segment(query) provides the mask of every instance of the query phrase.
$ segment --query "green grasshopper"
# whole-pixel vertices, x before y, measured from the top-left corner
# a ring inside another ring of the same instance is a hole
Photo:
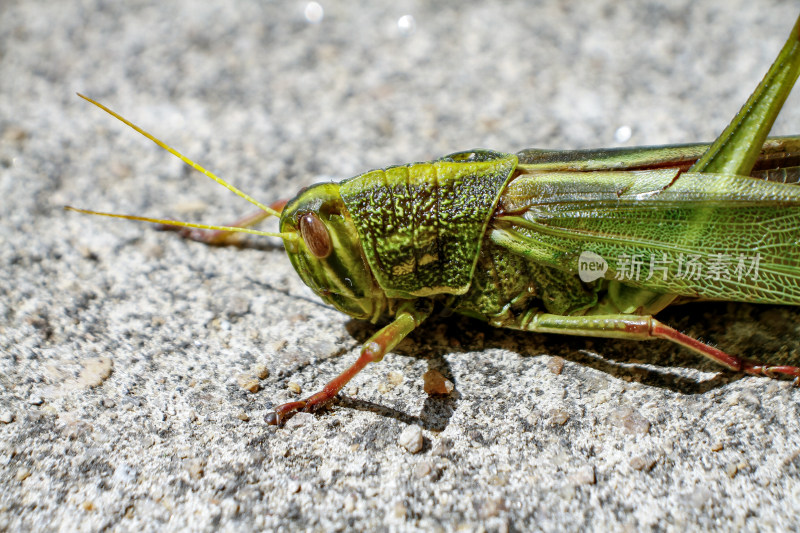
[[[768,376],[787,375],[800,379],[800,367],[769,366],[730,355],[661,323],[652,316],[672,304],[703,299],[798,305],[800,301],[800,137],[766,138],[800,71],[800,18],[777,59],[741,111],[713,144],[574,151],[524,150],[516,154],[477,150],[455,153],[431,162],[396,166],[371,171],[338,183],[320,183],[303,191],[285,205],[264,206],[104,106],[87,99],[220,184],[256,205],[262,211],[231,226],[215,226],[67,208],[86,213],[152,222],[183,228],[186,236],[206,242],[223,242],[235,232],[279,236],[299,277],[325,302],[354,318],[387,323],[364,344],[356,362],[309,398],[280,405],[266,419],[271,424],[280,424],[295,411],[313,412],[334,399],[343,386],[369,363],[379,361],[438,308],[483,320],[494,326],[528,331],[638,340],[668,339],[737,372]],[[280,233],[264,232],[248,228],[268,216],[280,217]]]

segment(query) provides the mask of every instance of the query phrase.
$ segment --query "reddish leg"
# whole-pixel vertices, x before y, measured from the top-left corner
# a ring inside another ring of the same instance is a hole
[[[757,362],[751,361],[728,354],[718,349],[703,343],[653,319],[650,333],[655,337],[671,340],[695,352],[705,356],[732,370],[749,374],[775,378],[779,375],[787,375],[795,377],[796,383],[800,382],[800,368],[786,365],[776,366],[765,365]]]
[[[627,315],[607,315],[563,316],[541,313],[533,313],[522,317],[516,327],[530,331],[640,340],[659,338],[669,340],[700,354],[732,370],[749,374],[771,377],[786,375],[797,378],[796,382],[800,382],[800,368],[792,366],[770,366],[751,361],[728,354],[661,323],[651,316]]]
[[[324,386],[321,391],[302,401],[289,402],[276,407],[274,412],[270,413],[266,416],[266,422],[271,425],[282,425],[286,418],[296,411],[314,412],[333,400],[340,390],[359,372],[370,363],[379,361],[430,314],[431,309],[419,310],[415,308],[413,301],[409,301],[399,307],[394,321],[375,333],[363,346],[360,354],[355,363]]]

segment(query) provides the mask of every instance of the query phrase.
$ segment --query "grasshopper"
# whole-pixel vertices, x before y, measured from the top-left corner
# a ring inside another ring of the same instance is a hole
[[[637,340],[666,339],[704,356],[733,371],[772,377],[785,375],[800,379],[800,367],[770,366],[728,354],[659,322],[653,316],[671,304],[703,300],[800,305],[800,136],[771,138],[766,136],[800,72],[800,18],[776,60],[740,112],[714,143],[574,151],[525,150],[512,154],[479,149],[455,153],[430,162],[394,166],[365,173],[341,182],[315,184],[285,204],[263,205],[99,103],[80,95],[214,180],[258,207],[261,211],[228,227],[67,208],[85,213],[152,222],[182,228],[186,237],[210,243],[225,242],[235,231],[280,237],[298,275],[324,302],[357,319],[387,323],[365,342],[355,363],[306,400],[284,403],[267,416],[267,423],[279,425],[295,411],[313,412],[333,400],[344,385],[366,366],[381,359],[436,310],[452,311],[485,321],[494,326],[528,331]],[[269,216],[280,217],[280,232],[263,232],[250,227]]]

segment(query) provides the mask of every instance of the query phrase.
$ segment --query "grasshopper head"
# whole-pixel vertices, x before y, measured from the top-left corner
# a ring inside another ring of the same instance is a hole
[[[334,183],[321,183],[306,189],[286,205],[281,214],[280,229],[281,233],[296,233],[300,238],[293,240],[285,239],[286,251],[295,269],[306,285],[325,301],[345,313],[356,318],[376,321],[386,308],[386,297],[376,282],[366,262],[356,229],[339,193],[339,185]]]

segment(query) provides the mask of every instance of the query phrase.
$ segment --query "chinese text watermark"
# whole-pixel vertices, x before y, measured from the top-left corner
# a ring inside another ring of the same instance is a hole
[[[732,255],[720,253],[706,255],[681,253],[675,258],[665,254],[623,254],[616,257],[616,264],[611,260],[614,279],[622,281],[647,281],[654,278],[663,281],[670,279],[697,280],[735,280],[740,281],[744,279],[757,280],[761,258],[760,253],[750,256],[744,254]],[[605,276],[610,267],[606,260],[594,252],[585,251],[579,256],[578,272],[580,279],[585,282],[590,282]]]

